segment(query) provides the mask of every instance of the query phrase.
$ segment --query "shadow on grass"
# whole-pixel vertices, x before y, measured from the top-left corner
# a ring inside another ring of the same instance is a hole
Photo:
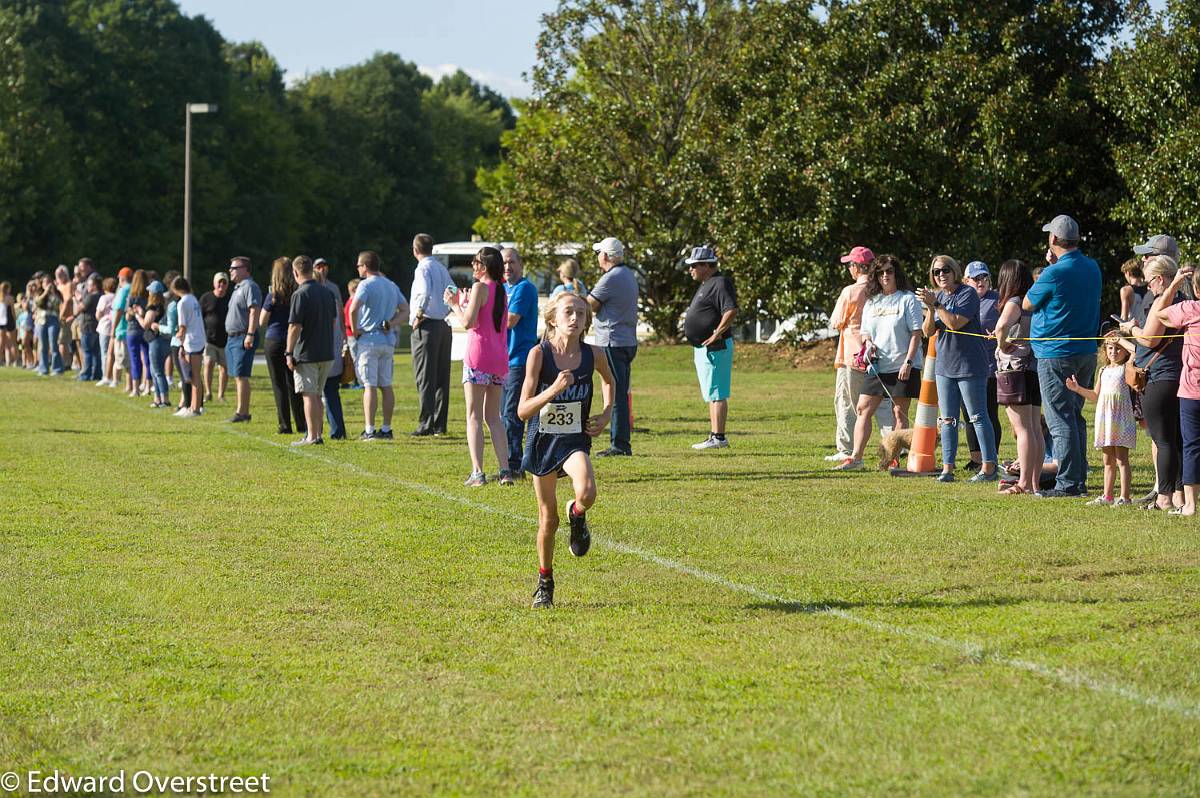
[[[929,609],[953,609],[1015,606],[1027,603],[1075,604],[1086,605],[1105,603],[1140,603],[1145,599],[1128,597],[1110,597],[1100,598],[1086,597],[1068,598],[1033,596],[1023,597],[1001,596],[989,596],[957,600],[945,600],[922,598],[897,601],[873,601],[851,602],[847,601],[805,602],[759,602],[746,605],[747,610],[765,610],[789,614],[819,614],[833,610],[847,610],[859,608]]]
[[[818,471],[745,471],[741,472],[725,471],[689,471],[685,472],[623,476],[611,473],[604,474],[604,482],[609,483],[634,484],[638,483],[673,482],[693,482],[698,479],[712,479],[724,482],[735,481],[792,481],[834,479],[843,478],[838,472]]]

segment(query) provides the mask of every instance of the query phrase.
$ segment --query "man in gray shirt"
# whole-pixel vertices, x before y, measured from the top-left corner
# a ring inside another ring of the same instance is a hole
[[[413,255],[418,261],[410,293],[412,335],[411,340],[413,372],[419,399],[419,418],[417,427],[411,434],[415,436],[444,435],[447,429],[452,335],[446,320],[449,310],[444,298],[446,288],[455,285],[444,264],[432,257],[433,240],[430,235],[422,233],[413,238]]]
[[[226,358],[229,375],[235,378],[237,407],[234,416],[228,420],[235,423],[250,421],[250,379],[255,350],[258,344],[257,330],[259,321],[258,309],[262,307],[262,292],[250,275],[250,258],[240,256],[232,259],[229,269],[230,278],[236,286],[231,293],[224,326],[227,334]]]
[[[630,438],[631,428],[629,398],[631,378],[631,365],[637,353],[636,327],[638,319],[638,303],[639,289],[636,276],[624,263],[624,248],[621,241],[613,237],[609,237],[593,245],[602,275],[586,298],[595,315],[595,340],[597,345],[603,347],[615,382],[615,398],[611,429],[611,444],[608,449],[598,452],[596,457],[632,455]]]

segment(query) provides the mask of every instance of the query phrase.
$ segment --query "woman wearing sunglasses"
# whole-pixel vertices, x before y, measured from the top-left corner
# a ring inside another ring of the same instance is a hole
[[[922,332],[927,336],[942,332],[938,337],[935,377],[938,392],[943,464],[943,472],[936,478],[941,482],[953,482],[958,442],[957,420],[960,414],[960,406],[964,406],[980,444],[983,462],[980,472],[969,478],[970,483],[997,481],[995,440],[987,410],[987,382],[989,374],[989,359],[979,315],[979,296],[971,286],[962,283],[962,266],[946,254],[933,257],[929,274],[936,291],[922,288],[917,290],[917,298],[926,305]]]

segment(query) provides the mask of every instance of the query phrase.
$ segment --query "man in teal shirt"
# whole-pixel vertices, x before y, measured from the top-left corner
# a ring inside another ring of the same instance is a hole
[[[508,443],[509,457],[508,469],[515,477],[520,477],[524,470],[523,457],[524,441],[526,429],[517,412],[529,351],[537,345],[538,292],[535,286],[523,276],[523,262],[517,250],[510,247],[502,250],[507,299],[508,319],[507,345],[509,357],[509,369],[502,391],[502,409]]]
[[[119,286],[115,294],[112,311],[114,321],[113,338],[109,348],[112,363],[109,371],[112,375],[113,383],[117,381],[117,373],[123,370],[127,372],[125,388],[127,392],[132,389],[132,384],[127,367],[127,348],[126,341],[127,325],[125,313],[127,309],[133,271],[130,267],[126,266],[119,270],[118,276]]]
[[[1049,235],[1047,257],[1049,264],[1026,295],[1023,308],[1033,312],[1031,335],[1046,419],[1053,441],[1053,452],[1060,465],[1054,489],[1036,493],[1043,498],[1086,496],[1087,456],[1088,444],[1086,422],[1082,413],[1084,398],[1066,388],[1066,379],[1072,375],[1086,388],[1093,386],[1096,365],[1097,335],[1100,322],[1101,273],[1096,262],[1078,251],[1080,236],[1077,221],[1062,214],[1043,227]]]

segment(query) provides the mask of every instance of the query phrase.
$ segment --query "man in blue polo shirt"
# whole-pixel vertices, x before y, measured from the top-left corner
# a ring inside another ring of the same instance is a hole
[[[1059,468],[1055,489],[1036,494],[1043,497],[1069,497],[1086,495],[1087,457],[1088,444],[1086,423],[1082,412],[1084,398],[1066,389],[1065,380],[1073,375],[1081,385],[1091,389],[1094,381],[1097,345],[1095,340],[1100,322],[1101,273],[1096,262],[1078,251],[1080,236],[1078,223],[1069,216],[1059,215],[1042,229],[1049,234],[1048,266],[1025,296],[1023,309],[1033,312],[1031,334],[1033,351],[1036,356],[1044,410]]]
[[[502,252],[507,298],[508,320],[507,346],[509,357],[509,370],[503,387],[502,406],[508,442],[509,459],[508,470],[516,477],[523,476],[523,444],[525,425],[517,414],[528,354],[537,344],[538,293],[534,285],[523,276],[523,263],[516,248],[504,248]]]

